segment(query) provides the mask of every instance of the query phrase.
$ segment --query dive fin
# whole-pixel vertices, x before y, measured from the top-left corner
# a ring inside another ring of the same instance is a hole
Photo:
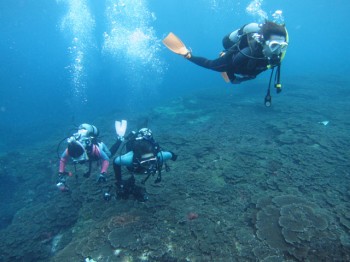
[[[230,83],[230,80],[226,72],[222,72],[221,75],[225,81],[226,83]]]
[[[230,83],[230,80],[227,73],[226,72],[222,72],[221,75],[225,81],[226,83]],[[219,56],[221,57],[225,55],[227,53],[224,51],[222,52],[220,52]]]
[[[127,121],[125,120],[120,121],[122,122],[118,121],[115,121],[115,126],[116,132],[119,137],[123,137],[125,134],[127,126]]]
[[[189,53],[189,51],[183,43],[176,35],[171,32],[170,32],[162,41],[165,46],[170,50],[175,53],[180,55],[185,56]]]

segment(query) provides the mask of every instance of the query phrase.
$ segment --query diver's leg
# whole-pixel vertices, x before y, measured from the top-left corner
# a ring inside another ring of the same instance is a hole
[[[117,164],[114,161],[113,163],[113,167],[115,176],[116,182],[117,185],[121,183],[122,178],[121,169],[121,165]]]
[[[214,60],[210,60],[203,57],[200,57],[191,55],[191,57],[187,59],[193,63],[202,67],[215,71],[220,72],[224,72],[228,71],[232,62],[232,54],[229,52],[224,55]]]
[[[130,166],[132,165],[133,157],[133,152],[131,151],[123,155],[119,156],[114,159],[113,166],[114,171],[115,175],[117,190],[117,195],[123,198],[127,198],[130,192],[130,190],[135,182],[134,178],[133,177],[127,181],[123,181],[122,179],[122,175],[121,166]]]
[[[117,141],[113,144],[109,150],[110,152],[110,157],[112,157],[118,150],[122,142],[122,140],[121,139],[117,139]]]

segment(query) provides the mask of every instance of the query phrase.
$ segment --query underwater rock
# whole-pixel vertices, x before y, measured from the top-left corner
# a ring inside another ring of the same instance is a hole
[[[350,229],[350,219],[348,219],[342,216],[340,216],[339,220],[341,224],[347,228],[348,229]]]
[[[343,233],[342,235],[341,233],[340,240],[342,245],[348,248],[350,248],[350,239],[349,235]]]
[[[270,255],[261,260],[261,262],[282,262],[280,261],[288,262],[288,260],[286,260],[282,257],[284,256],[272,255]],[[291,259],[290,262],[292,262]]]
[[[189,220],[193,220],[198,218],[199,214],[198,216],[198,213],[193,212],[189,212],[187,215],[187,219]]]
[[[287,144],[288,145],[297,144],[299,140],[299,136],[295,134],[295,132],[293,130],[289,129],[277,136],[277,142],[283,145]]]

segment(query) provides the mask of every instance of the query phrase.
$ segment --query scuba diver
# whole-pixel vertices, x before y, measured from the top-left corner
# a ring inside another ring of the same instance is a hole
[[[100,172],[97,177],[97,182],[100,183],[106,182],[107,178],[107,171],[109,164],[109,157],[111,153],[103,142],[96,140],[99,134],[99,130],[93,125],[87,124],[86,123],[80,125],[77,132],[67,139],[68,145],[62,154],[60,158],[58,180],[56,185],[59,190],[63,192],[70,190],[66,183],[67,176],[71,176],[71,173],[65,171],[65,166],[70,159],[75,164],[83,164],[88,162],[89,166],[88,172],[84,173],[84,177],[89,177],[91,172],[92,161],[101,161],[101,168]],[[107,201],[110,196],[104,194],[104,197]]]
[[[198,65],[221,73],[226,82],[230,82],[233,84],[238,84],[242,82],[256,78],[257,75],[268,69],[272,69],[267,93],[265,97],[265,105],[270,107],[271,103],[270,86],[275,67],[277,67],[275,75],[275,84],[276,92],[280,94],[282,86],[280,82],[280,75],[281,63],[285,55],[288,44],[288,34],[284,25],[280,25],[270,21],[265,21],[263,24],[249,23],[227,35],[223,39],[223,43],[224,51],[221,52],[219,58],[212,60],[207,59],[202,57],[194,56],[191,51],[187,48],[177,36],[171,33],[163,40],[165,46],[175,53],[181,55],[193,63]]]
[[[126,153],[115,157],[113,164],[117,189],[116,193],[118,198],[127,199],[131,195],[139,201],[143,202],[148,200],[148,196],[144,187],[135,185],[135,174],[142,174],[146,176],[141,182],[143,185],[148,180],[150,176],[156,176],[155,183],[160,183],[162,178],[161,174],[164,164],[166,172],[170,170],[166,162],[169,159],[176,161],[177,155],[169,151],[162,151],[158,143],[154,140],[153,135],[151,130],[147,128],[142,128],[137,132],[133,131],[124,138],[120,139],[116,142],[117,146],[114,146],[110,149],[119,147],[120,140],[124,140],[124,144],[122,147],[122,151],[125,147]],[[122,166],[126,166],[131,174],[130,178],[126,180],[122,180]],[[116,152],[112,152],[113,155]]]

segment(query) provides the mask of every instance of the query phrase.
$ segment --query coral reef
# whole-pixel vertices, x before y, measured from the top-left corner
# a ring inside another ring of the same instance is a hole
[[[296,259],[301,260],[312,257],[317,249],[318,254],[323,252],[323,250],[318,250],[320,246],[331,243],[338,238],[334,232],[334,228],[329,226],[333,223],[330,216],[327,215],[327,211],[317,206],[317,205],[302,198],[291,195],[282,195],[272,198],[271,204],[266,204],[257,212],[257,236],[268,244],[272,248],[287,252]]]
[[[163,172],[162,184],[154,184],[151,178],[146,185],[149,196],[149,202],[139,203],[133,199],[125,200],[116,199],[114,191],[113,170],[109,169],[109,178],[105,185],[97,185],[95,176],[100,170],[94,163],[92,175],[88,178],[83,178],[84,166],[79,166],[67,183],[71,189],[70,193],[59,193],[54,186],[58,167],[56,159],[41,159],[42,155],[55,155],[52,145],[56,141],[49,141],[42,146],[2,155],[0,159],[0,174],[5,176],[12,191],[6,199],[6,222],[0,230],[0,261],[81,261],[89,257],[97,261],[282,261],[350,261],[349,156],[347,101],[346,94],[325,108],[313,90],[293,85],[291,80],[289,94],[274,99],[274,106],[268,109],[261,104],[261,90],[251,86],[259,95],[242,93],[238,90],[205,90],[187,98],[183,97],[139,115],[124,113],[132,128],[143,114],[147,115],[156,139],[164,149],[176,152],[179,156],[176,162],[170,162],[170,172]],[[97,118],[95,123],[102,130],[108,130],[108,124],[114,121],[115,113]],[[112,198],[108,203],[102,199],[102,191],[111,188]],[[114,141],[113,134],[107,133],[103,140],[109,145]],[[326,119],[331,121],[326,127],[317,123]],[[332,86],[317,87],[318,93]],[[144,177],[136,176],[137,184]]]

